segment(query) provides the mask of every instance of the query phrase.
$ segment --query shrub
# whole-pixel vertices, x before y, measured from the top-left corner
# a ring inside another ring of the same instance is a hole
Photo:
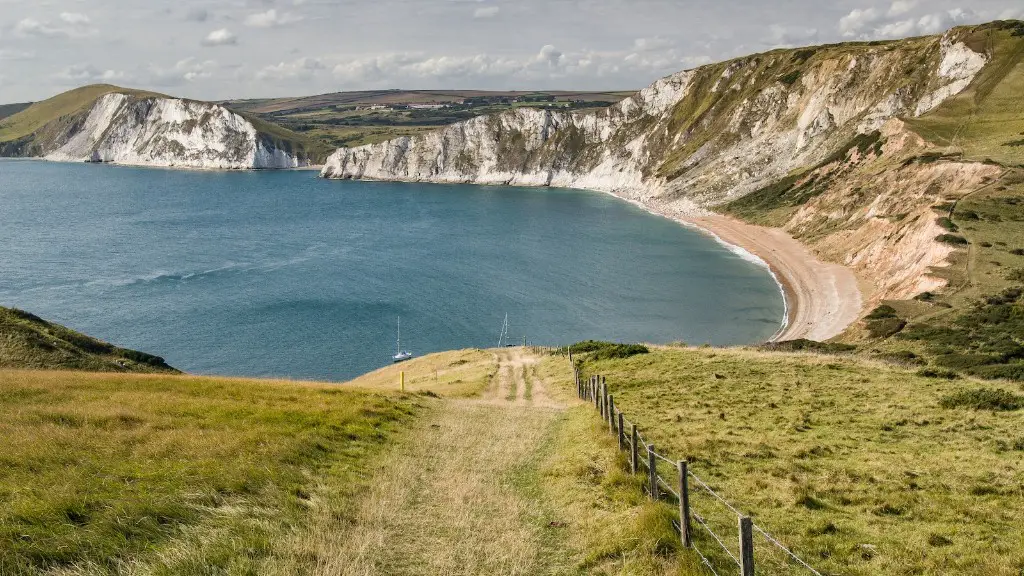
[[[1017,248],[1009,251],[1010,253],[1011,254],[1019,256],[1024,256],[1024,248]]]
[[[637,355],[649,353],[649,349],[645,346],[637,344],[616,344],[596,351],[591,358],[594,360],[619,359],[628,358]]]
[[[914,299],[919,301],[926,302],[930,302],[934,301],[936,296],[934,293],[926,291],[914,297]]]
[[[780,77],[779,76],[779,81],[787,86],[791,86],[797,82],[801,76],[801,71],[795,70]]]
[[[888,305],[881,305],[873,310],[870,314],[865,317],[868,320],[895,318],[897,317],[896,310],[892,307]]]
[[[973,368],[968,371],[970,374],[986,380],[1005,380],[1024,381],[1024,364],[1016,363],[1012,364],[1002,364],[986,365]]]
[[[768,351],[787,352],[793,352],[804,351],[828,354],[838,354],[852,352],[858,348],[854,345],[835,343],[821,342],[805,339],[798,339],[796,340],[778,342],[774,342],[762,345],[761,348]]]
[[[962,390],[953,394],[943,397],[940,402],[941,407],[949,409],[964,408],[979,410],[1002,411],[1015,411],[1024,406],[1024,398],[1008,391],[995,389],[975,389],[973,390]]]
[[[962,370],[998,362],[1000,358],[982,354],[960,353],[953,353],[936,357],[934,361],[936,365],[946,368]]]
[[[1024,268],[1014,268],[1006,272],[1005,278],[1009,281],[1016,282],[1020,282],[1024,283]]]
[[[958,226],[954,223],[947,217],[941,217],[936,220],[937,224],[944,229],[950,232],[956,232],[959,230]]]
[[[943,243],[960,246],[969,244],[968,240],[964,237],[953,234],[943,234],[936,237],[936,241]]]
[[[888,338],[902,331],[907,325],[906,321],[898,318],[886,318],[867,322],[867,327],[869,334],[872,338]]]
[[[918,371],[917,375],[928,378],[955,380],[961,377],[955,372],[947,370],[939,370],[931,368],[925,368]]]
[[[626,358],[636,355],[649,353],[649,349],[645,346],[638,344],[621,344],[610,342],[588,340],[569,346],[574,354],[587,353],[592,353],[591,360],[619,359]]]
[[[881,354],[875,356],[879,359],[888,362],[906,365],[916,365],[920,366],[926,364],[925,360],[913,352],[904,350]]]

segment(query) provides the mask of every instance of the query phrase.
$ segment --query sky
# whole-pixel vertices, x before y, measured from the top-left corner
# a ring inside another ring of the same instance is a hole
[[[477,0],[0,0],[0,103],[35,101],[78,86],[94,83],[110,83],[203,100],[290,96],[363,89],[630,90],[642,88],[659,77],[707,63],[775,48],[855,40],[884,39],[939,33],[955,25],[1024,17],[1022,0]]]

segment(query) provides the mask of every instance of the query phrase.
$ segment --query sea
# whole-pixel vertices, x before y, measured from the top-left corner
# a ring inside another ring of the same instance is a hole
[[[397,349],[397,324],[401,320],[401,346],[416,355],[452,349],[497,347],[507,315],[508,334],[499,344],[558,346],[589,339],[629,342],[746,345],[764,341],[780,330],[785,308],[782,295],[769,270],[707,236],[608,195],[582,190],[322,180],[310,171],[225,172],[172,170],[4,159],[0,163],[0,306],[19,308],[117,345],[161,355],[172,366],[191,373],[342,381],[389,364]]]

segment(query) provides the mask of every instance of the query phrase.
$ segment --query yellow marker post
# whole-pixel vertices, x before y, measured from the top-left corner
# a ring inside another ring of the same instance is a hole
[[[400,371],[400,388],[402,392],[405,392],[405,375],[404,371]]]

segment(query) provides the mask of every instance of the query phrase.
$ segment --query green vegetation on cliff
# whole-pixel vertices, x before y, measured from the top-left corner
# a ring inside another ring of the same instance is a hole
[[[24,311],[0,307],[0,369],[29,369],[74,370],[105,372],[177,372],[167,365],[162,358],[141,352],[118,347],[42,319]]]

